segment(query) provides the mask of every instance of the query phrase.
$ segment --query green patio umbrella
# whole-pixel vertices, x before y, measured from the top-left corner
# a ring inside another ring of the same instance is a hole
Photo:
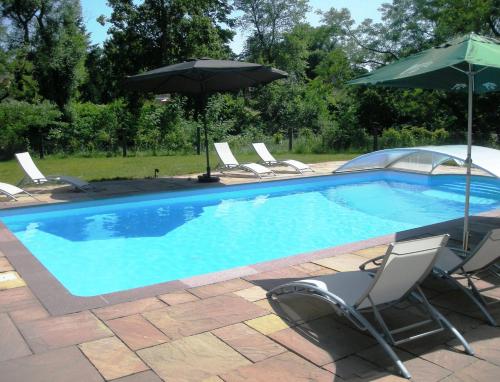
[[[472,140],[473,93],[479,94],[500,91],[500,41],[472,33],[455,39],[444,44],[415,54],[385,66],[351,81],[348,83],[355,85],[370,85],[401,88],[413,88],[436,89],[468,93],[467,157],[466,194],[465,201],[463,247],[468,248],[469,224],[469,206],[472,158],[471,153]]]

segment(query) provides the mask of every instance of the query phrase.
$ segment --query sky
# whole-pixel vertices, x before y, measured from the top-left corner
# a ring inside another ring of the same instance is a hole
[[[354,20],[358,23],[369,17],[375,21],[380,21],[380,14],[378,10],[382,3],[387,2],[387,0],[309,0],[309,4],[312,9],[307,15],[307,20],[311,25],[316,26],[320,24],[321,16],[316,13],[318,9],[325,11],[333,7],[338,8],[348,8]],[[107,26],[101,26],[95,19],[101,15],[110,16],[111,11],[105,0],[81,0],[83,12],[83,18],[92,43],[100,44],[107,38]],[[245,34],[238,30],[236,35],[230,45],[233,51],[238,54],[242,51],[245,39]]]

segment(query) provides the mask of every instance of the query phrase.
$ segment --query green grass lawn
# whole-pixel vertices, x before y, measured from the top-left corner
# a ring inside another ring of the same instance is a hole
[[[170,176],[205,172],[205,155],[175,155],[173,156],[156,156],[112,157],[108,158],[104,157],[91,158],[73,157],[64,158],[48,157],[42,160],[34,157],[34,161],[43,173],[47,175],[72,175],[90,181],[119,178],[138,178],[153,177],[155,168],[159,169],[159,176]],[[288,154],[277,155],[281,159],[291,158],[308,163],[313,163],[337,160],[348,160],[360,154],[345,153],[347,154]],[[16,160],[7,161],[0,162],[0,182],[16,184],[24,175]],[[255,154],[242,154],[235,154],[241,163],[259,161]],[[215,153],[210,157],[212,169],[216,167],[217,159]]]

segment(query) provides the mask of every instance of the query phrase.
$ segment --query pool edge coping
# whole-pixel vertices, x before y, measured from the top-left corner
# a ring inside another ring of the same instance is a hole
[[[437,229],[444,232],[464,219],[455,219],[380,236],[315,251],[297,254],[281,258],[235,268],[190,277],[117,292],[89,297],[81,297],[72,295],[10,231],[3,222],[0,222],[0,249],[18,273],[25,281],[29,288],[51,315],[55,316],[78,312],[89,309],[94,309],[125,302],[156,296],[167,293],[215,283],[248,276],[306,262],[353,252],[370,247],[381,245],[414,237],[435,234]],[[487,217],[500,217],[500,208],[480,214],[471,216],[472,218]]]

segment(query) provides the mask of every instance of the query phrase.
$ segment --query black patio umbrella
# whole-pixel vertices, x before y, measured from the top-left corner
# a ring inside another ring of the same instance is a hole
[[[217,92],[230,92],[254,86],[268,83],[288,76],[287,72],[259,64],[228,60],[217,60],[206,58],[189,60],[185,62],[163,67],[129,77],[124,82],[125,87],[131,90],[158,94],[173,93],[196,96],[200,98],[203,111],[203,120],[207,169],[207,173],[198,177],[201,182],[210,182],[217,181],[218,177],[212,177],[210,168],[207,125],[206,120],[206,107],[208,96]]]

